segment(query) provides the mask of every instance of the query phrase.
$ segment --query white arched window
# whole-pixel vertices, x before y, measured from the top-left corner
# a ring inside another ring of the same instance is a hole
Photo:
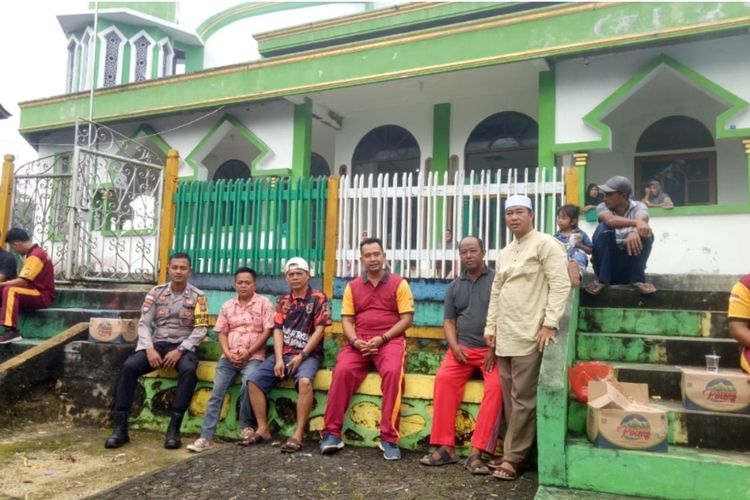
[[[89,90],[91,87],[91,83],[92,67],[94,66],[93,53],[93,31],[91,28],[87,28],[81,38],[80,45],[80,54],[79,59],[80,63],[78,67],[79,76],[76,90]]]
[[[152,78],[152,73],[153,49],[156,43],[144,30],[131,37],[129,41],[131,47],[130,54],[130,82],[141,82]]]
[[[67,52],[66,79],[66,93],[70,93],[77,89],[76,72],[76,66],[78,58],[79,48],[79,43],[75,36],[71,36],[68,41]]]
[[[126,39],[118,29],[113,27],[98,35],[101,41],[100,54],[100,58],[99,87],[107,87],[117,85],[122,82],[123,50]]]
[[[158,77],[171,76],[173,72],[174,50],[169,40],[165,38],[159,42],[158,64],[159,69],[158,73]]]

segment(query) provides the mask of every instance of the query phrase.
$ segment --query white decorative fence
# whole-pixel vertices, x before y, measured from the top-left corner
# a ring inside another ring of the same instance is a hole
[[[541,168],[534,171],[514,169],[501,175],[487,171],[467,173],[460,171],[453,176],[432,172],[426,175],[396,174],[342,176],[339,191],[339,220],[337,254],[337,277],[352,276],[360,274],[359,243],[364,237],[377,237],[382,240],[389,265],[396,272],[408,278],[450,278],[456,276],[459,269],[458,241],[465,236],[474,235],[481,238],[485,244],[487,261],[494,261],[496,254],[512,237],[504,222],[504,199],[513,194],[527,194],[532,200],[536,215],[535,222],[537,230],[553,231],[555,224],[554,214],[557,207],[565,203],[565,197],[563,168]]]

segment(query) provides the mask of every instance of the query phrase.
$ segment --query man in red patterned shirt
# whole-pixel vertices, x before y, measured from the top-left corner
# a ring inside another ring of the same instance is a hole
[[[281,447],[281,452],[292,453],[301,450],[308,417],[313,405],[313,380],[323,358],[322,341],[325,327],[332,324],[328,299],[324,293],[309,286],[310,274],[308,263],[300,257],[293,257],[285,264],[285,275],[291,291],[277,301],[274,323],[274,355],[268,357],[249,377],[248,390],[252,408],[258,424],[257,430],[241,442],[244,446],[266,442],[271,439],[268,423],[266,394],[285,378],[294,377],[298,395],[296,410],[297,425],[293,435]]]
[[[44,249],[38,245],[32,243],[28,234],[23,229],[13,228],[6,234],[6,243],[17,253],[25,258],[23,266],[16,279],[0,282],[0,290],[2,290],[2,308],[0,312],[0,321],[5,328],[4,332],[0,337],[0,344],[5,344],[22,340],[17,328],[19,310],[26,311],[49,307],[56,297],[53,265]]]

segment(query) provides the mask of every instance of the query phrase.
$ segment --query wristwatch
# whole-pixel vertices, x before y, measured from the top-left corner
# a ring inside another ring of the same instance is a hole
[[[182,354],[183,354],[189,350],[182,345],[181,345],[177,347],[177,350]]]

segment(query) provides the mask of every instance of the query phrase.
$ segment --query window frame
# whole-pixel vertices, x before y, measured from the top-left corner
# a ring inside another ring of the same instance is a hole
[[[675,161],[690,159],[706,159],[708,162],[709,171],[707,179],[691,181],[686,179],[684,195],[686,203],[674,206],[679,207],[708,206],[717,204],[717,190],[716,153],[715,149],[706,149],[704,150],[692,150],[689,152],[681,152],[677,151],[658,154],[648,153],[641,153],[634,157],[634,177],[636,194],[636,198],[640,201],[643,194],[640,190],[642,185],[652,179],[643,179],[642,172],[642,168],[646,162],[662,161],[668,163]],[[709,202],[698,202],[690,203],[688,196],[689,191],[687,188],[690,183],[708,181]],[[671,197],[672,193],[667,192]]]

